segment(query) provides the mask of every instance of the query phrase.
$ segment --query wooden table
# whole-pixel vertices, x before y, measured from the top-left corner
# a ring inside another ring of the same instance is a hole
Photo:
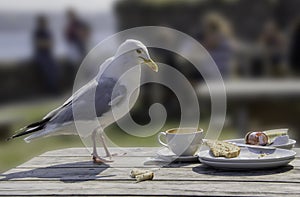
[[[174,163],[163,167],[155,164],[147,165],[143,165],[147,158],[154,155],[159,148],[111,148],[112,152],[127,153],[126,155],[114,157],[114,162],[107,165],[97,165],[92,163],[87,150],[83,148],[72,148],[47,152],[15,168],[8,171],[1,175],[0,188],[0,195],[66,195],[109,195],[114,196],[119,195],[134,196],[147,195],[167,195],[176,196],[181,195],[185,196],[194,195],[218,195],[222,196],[226,195],[237,196],[300,196],[300,163],[299,156],[288,166],[270,170],[252,171],[252,170],[240,172],[213,169],[197,162],[192,164],[186,163]],[[132,168],[143,168],[155,170],[155,175],[154,180],[136,183],[129,175]],[[300,149],[295,149],[299,155]]]

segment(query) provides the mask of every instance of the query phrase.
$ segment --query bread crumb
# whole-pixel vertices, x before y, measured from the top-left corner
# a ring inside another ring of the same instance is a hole
[[[152,171],[148,170],[137,169],[133,169],[132,171],[131,169],[130,176],[131,178],[135,178],[137,183],[143,181],[148,180],[152,180],[154,176],[154,173]]]

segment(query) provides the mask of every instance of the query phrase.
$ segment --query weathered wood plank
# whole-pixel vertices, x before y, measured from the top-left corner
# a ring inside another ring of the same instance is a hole
[[[102,167],[102,165],[93,164],[91,157],[36,157],[31,160],[17,167],[22,168],[37,168],[42,167],[65,168],[96,167]],[[146,167],[144,168],[153,167],[158,167],[167,165],[168,164],[160,163],[144,163],[146,162],[148,157],[131,157],[127,156],[125,157],[121,156],[113,157],[114,162],[107,164],[111,167],[120,167],[118,168],[127,167]],[[197,166],[200,162],[195,161],[197,162],[193,163],[173,163],[167,166],[172,167],[176,167],[189,168]],[[292,165],[295,167],[300,167],[300,160],[298,159],[297,159],[293,161]]]
[[[162,148],[163,147],[142,147],[144,148],[136,147],[109,147],[109,150],[113,153],[118,153],[123,155],[121,156],[132,156],[130,157],[139,156],[153,156],[158,150]],[[50,151],[45,153],[39,156],[46,157],[77,157],[88,156],[91,154],[88,150],[88,149],[83,147],[81,148],[71,148],[56,150]],[[105,155],[105,153],[102,148],[98,148],[99,154],[100,155]]]
[[[110,195],[114,196],[119,195],[164,195],[162,196],[171,195],[223,195],[234,195],[241,196],[245,195],[250,196],[281,196],[292,195],[296,196],[300,194],[299,184],[293,183],[277,183],[255,182],[240,182],[218,181],[154,181],[156,180],[138,183],[131,181],[116,181],[112,182],[86,181],[67,183],[59,181],[36,181],[33,183],[30,181],[19,181],[15,182],[7,181],[1,183],[0,194],[5,195],[83,195]]]
[[[125,153],[127,154],[123,156],[153,156],[159,150],[163,148],[164,147],[142,147],[144,148],[138,147],[109,147],[109,148],[111,152],[121,153]],[[56,150],[50,151],[45,153],[39,156],[50,157],[79,157],[86,156],[90,155],[90,152],[86,149],[88,148],[81,147],[83,148],[71,148]],[[300,158],[300,148],[298,148],[292,149],[297,152],[296,158]],[[104,155],[103,149],[99,148],[99,151],[100,155]]]
[[[166,181],[168,180],[173,181],[177,180],[180,181],[184,180],[187,181],[203,181],[207,180],[214,181],[218,181],[222,180],[227,181],[238,181],[242,182],[246,181],[269,182],[281,182],[300,183],[300,169],[295,170],[290,166],[283,167],[275,169],[251,171],[242,171],[238,172],[234,171],[229,171],[217,170],[200,164],[193,168],[156,168],[150,169],[155,172],[155,180]],[[55,180],[68,181],[82,181],[86,180],[109,181],[119,181],[121,180],[126,181],[131,180],[129,174],[132,168],[104,168],[45,168],[27,169],[17,168],[10,170],[1,176],[0,175],[0,180],[5,180],[18,181],[22,180],[43,181],[51,181]]]
[[[113,157],[114,162],[109,163],[105,164],[94,164],[92,161],[91,157],[35,157],[29,161],[17,167],[20,168],[37,168],[42,167],[63,168],[77,168],[88,167],[86,168],[95,167],[93,168],[100,167],[104,167],[108,165],[111,167],[119,168],[126,167],[154,167],[161,166],[164,164],[162,163],[158,163],[158,165],[153,164],[149,165],[144,165],[145,161],[146,161],[146,157]],[[173,164],[171,165],[175,166],[178,164]]]
[[[146,158],[155,154],[159,147],[154,148],[111,148],[111,152],[127,153],[128,154],[114,157],[115,162],[105,165],[97,165],[92,163],[89,153],[86,148],[79,148],[64,150],[57,150],[46,153],[27,162],[16,168],[10,170],[0,177],[0,195],[99,195],[185,195],[210,195],[267,196],[300,196],[300,161],[299,157],[300,149],[294,149],[298,152],[297,159],[292,162],[290,166],[283,167],[271,170],[234,172],[213,169],[198,163],[191,164],[183,163],[172,164],[161,168],[161,165],[143,165]],[[154,180],[136,184],[133,179],[129,178],[128,174],[133,167],[155,169],[155,176]]]

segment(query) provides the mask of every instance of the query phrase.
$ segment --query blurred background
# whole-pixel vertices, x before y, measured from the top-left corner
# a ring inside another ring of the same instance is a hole
[[[300,141],[300,125],[298,116],[300,111],[300,33],[300,1],[296,0],[100,0],[55,0],[49,1],[27,0],[22,2],[15,0],[6,1],[0,0],[0,172],[19,164],[34,156],[50,150],[68,147],[83,146],[79,137],[66,136],[43,139],[27,144],[20,138],[6,143],[5,139],[20,128],[33,121],[37,121],[49,111],[61,104],[71,93],[76,72],[85,56],[97,43],[116,32],[134,27],[152,25],[169,27],[184,32],[200,42],[208,51],[217,65],[225,82],[227,97],[227,114],[224,128],[220,138],[225,139],[243,137],[248,131],[269,129],[285,127],[290,129],[289,133],[290,137]],[[163,129],[176,127],[180,119],[180,106],[174,94],[168,89],[155,84],[149,84],[141,88],[140,102],[133,109],[131,114],[136,122],[144,124],[150,121],[147,107],[156,102],[164,103],[169,116]],[[160,49],[150,49],[150,53],[154,60],[173,66],[187,77],[197,92],[201,109],[200,126],[204,129],[208,127],[210,115],[210,103],[209,94],[202,77],[190,63],[177,54]],[[127,134],[113,124],[106,132],[110,139],[120,146],[158,146],[156,136],[145,138],[138,138]],[[181,46],[192,55],[199,55],[187,46]],[[143,91],[150,86],[156,93]],[[172,42],[174,41],[167,35],[161,35]],[[122,142],[118,141],[121,136]]]

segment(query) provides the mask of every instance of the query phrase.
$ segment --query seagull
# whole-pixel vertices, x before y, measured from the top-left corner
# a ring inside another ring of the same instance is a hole
[[[99,121],[99,125],[92,129],[84,132],[84,136],[91,137],[93,144],[92,158],[95,163],[102,163],[111,162],[112,156],[107,147],[103,133],[105,128],[115,122],[129,112],[138,98],[139,92],[139,87],[141,76],[141,65],[148,65],[153,71],[158,72],[158,66],[150,57],[149,53],[145,45],[140,41],[132,39],[128,39],[118,47],[114,56],[107,59],[100,67],[99,71],[95,77],[85,85],[78,90],[59,107],[50,112],[39,121],[31,124],[19,130],[15,135],[11,136],[8,140],[25,135],[32,134],[24,139],[27,143],[34,139],[56,135],[68,135],[66,134],[80,135],[81,132],[77,132],[75,124],[77,120],[87,124],[95,119]],[[106,155],[105,157],[100,157],[97,152],[96,145],[96,138],[98,133]],[[94,102],[93,104],[96,117],[94,117],[86,110],[91,106],[89,102]],[[129,70],[128,77],[121,77]],[[113,114],[114,107],[118,111],[117,115]],[[79,113],[74,117],[74,111]]]

